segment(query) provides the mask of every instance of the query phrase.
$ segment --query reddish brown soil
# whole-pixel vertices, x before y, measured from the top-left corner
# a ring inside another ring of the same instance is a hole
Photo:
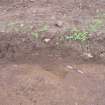
[[[90,23],[96,18],[97,13],[104,13],[105,9],[105,1],[103,0],[97,1],[99,0],[0,0],[0,105],[105,105],[105,64],[104,66],[105,60],[105,34],[104,29],[97,30],[97,32],[93,33],[90,36],[89,40],[84,44],[79,43],[75,41],[69,41],[61,40],[65,34],[68,34],[68,30],[73,29],[71,28],[77,27],[80,29],[85,29],[88,25]],[[44,25],[48,25],[48,31],[41,32],[38,39],[33,37],[31,33],[36,32]],[[94,57],[90,58],[83,53],[91,53]],[[49,42],[45,42],[46,38],[51,40]],[[62,23],[59,26],[59,20]]]

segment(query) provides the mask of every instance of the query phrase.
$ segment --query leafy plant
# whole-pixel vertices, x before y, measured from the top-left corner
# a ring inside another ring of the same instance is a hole
[[[97,13],[96,17],[98,18],[105,19],[105,13],[101,12],[100,12],[98,13]]]
[[[103,20],[97,19],[95,19],[92,25],[91,23],[88,28],[88,31],[91,32],[95,32],[100,28],[103,26]]]
[[[32,36],[36,39],[38,39],[39,35],[38,32],[31,32]]]
[[[104,19],[102,18],[103,19],[99,18],[97,19],[96,19],[90,24],[89,24],[87,29],[85,30],[87,31],[82,31],[78,30],[75,28],[73,29],[72,34],[68,35],[65,36],[66,41],[67,40],[71,40],[80,41],[82,42],[87,40],[88,38],[88,34],[95,32],[103,26],[104,26]],[[105,19],[105,14],[103,15],[104,17]]]
[[[77,31],[75,31],[70,35],[65,36],[66,41],[67,40],[71,40],[80,41],[82,42],[87,40],[88,36],[88,32],[84,32],[79,30]]]
[[[39,29],[39,30],[35,32],[31,32],[31,35],[36,39],[38,39],[40,34],[43,32],[44,32],[48,31],[48,27],[49,26],[45,25],[44,26]]]

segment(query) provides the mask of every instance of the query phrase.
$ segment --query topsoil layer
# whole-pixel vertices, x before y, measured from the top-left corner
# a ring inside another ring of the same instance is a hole
[[[92,25],[95,19],[98,19],[98,22],[102,21],[105,17],[104,13],[105,9],[105,0],[43,0],[0,0],[0,105],[105,105],[105,65],[104,67],[105,59],[105,38],[104,23],[100,23],[104,26],[98,29],[94,32],[89,33],[88,39],[83,43],[79,41],[65,40],[65,36],[69,35],[73,29],[86,30],[89,25]]]
[[[104,12],[105,8],[104,6],[105,2],[103,0],[99,1],[95,0],[94,1],[88,0],[84,1],[84,0],[75,1],[75,0],[63,0],[52,0],[54,1],[48,0],[43,0],[45,1],[39,0],[40,1],[32,0],[3,0],[1,1],[0,2],[0,32],[1,30],[0,37],[0,57],[2,58],[10,56],[9,57],[11,58],[16,56],[19,54],[23,55],[27,53],[31,55],[36,49],[44,48],[59,49],[67,49],[68,51],[67,53],[71,54],[71,52],[74,52],[79,53],[79,57],[80,56],[85,59],[89,58],[89,54],[92,55],[91,59],[101,59],[103,63],[104,62],[105,54],[105,41],[104,43],[105,36],[104,27],[100,28],[101,29],[96,29],[96,31],[89,34],[89,39],[83,43],[76,41],[68,40],[70,41],[64,40],[64,36],[68,35],[71,30],[75,28],[77,28],[81,30],[86,30],[88,26],[92,24],[97,17],[98,15],[100,22],[104,17]],[[78,54],[77,55],[76,57],[78,57]]]

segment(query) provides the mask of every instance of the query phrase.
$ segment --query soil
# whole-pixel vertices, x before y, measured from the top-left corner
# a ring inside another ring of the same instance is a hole
[[[105,35],[104,26],[94,32],[89,33],[88,39],[84,43],[77,41],[69,40],[65,40],[65,36],[69,34],[75,27],[81,30],[85,30],[97,17],[99,13],[101,14],[99,19],[104,19],[102,17],[104,13],[105,9],[105,1],[103,0],[98,1],[96,0],[52,0],[0,0],[0,105],[105,105],[105,43]]]

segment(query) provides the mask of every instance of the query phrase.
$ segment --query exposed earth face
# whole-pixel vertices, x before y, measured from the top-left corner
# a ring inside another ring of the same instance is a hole
[[[104,27],[105,12],[105,1],[103,0],[97,1],[99,0],[39,0],[1,0],[0,3],[0,105],[105,105],[105,65],[104,67],[105,59],[105,35]],[[88,32],[88,39],[83,42],[76,40],[67,39],[69,34],[70,36],[73,30],[77,30],[77,28],[80,32]]]

